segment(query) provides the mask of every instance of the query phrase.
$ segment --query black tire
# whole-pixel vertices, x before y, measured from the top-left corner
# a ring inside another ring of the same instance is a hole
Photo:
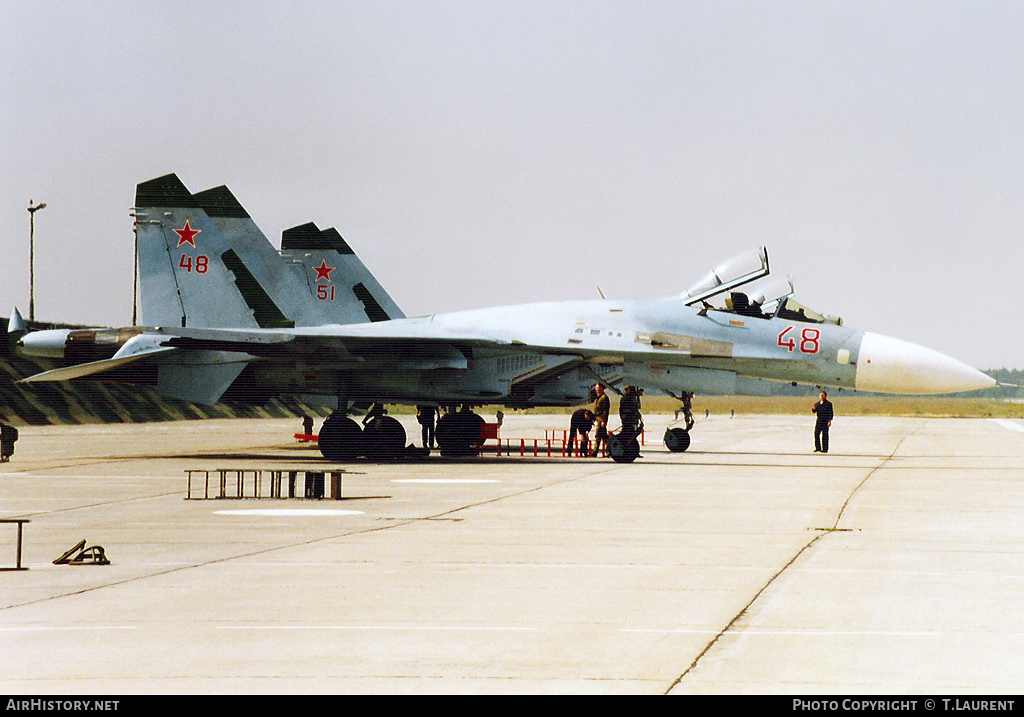
[[[457,444],[457,428],[458,420],[455,413],[448,413],[440,416],[437,422],[435,430],[435,438],[440,454],[443,456],[454,455]]]
[[[690,447],[690,437],[687,430],[682,428],[668,428],[664,435],[664,442],[667,448],[672,452],[684,452]]]
[[[446,414],[439,419],[435,431],[435,437],[441,456],[462,456],[477,455],[481,442],[481,427],[484,421],[478,414],[458,412]]]
[[[615,462],[631,463],[639,456],[640,450],[639,443],[635,438],[623,439],[617,435],[609,435],[608,450],[609,454]]]
[[[370,458],[387,460],[397,458],[404,448],[406,437],[405,429],[398,420],[390,416],[382,416],[369,424],[363,432],[363,440],[365,455]]]
[[[347,461],[357,458],[362,448],[363,438],[363,433],[358,423],[342,414],[332,414],[324,423],[321,428],[318,439],[318,446],[320,451],[325,458],[332,461]]]

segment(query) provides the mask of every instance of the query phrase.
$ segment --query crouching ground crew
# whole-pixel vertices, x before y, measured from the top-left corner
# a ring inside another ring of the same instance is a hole
[[[580,445],[579,452],[584,455],[589,454],[589,433],[593,426],[595,419],[595,415],[590,409],[582,408],[573,413],[570,420],[570,431],[567,445],[567,449],[570,455],[574,454],[576,450],[576,439],[578,433],[580,437]]]

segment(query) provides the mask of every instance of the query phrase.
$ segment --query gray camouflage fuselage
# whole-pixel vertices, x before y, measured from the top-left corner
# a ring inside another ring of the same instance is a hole
[[[766,289],[752,297],[733,290],[769,275],[765,248],[719,266],[693,288],[677,297],[647,301],[610,300],[529,304],[407,318],[337,232],[308,224],[285,231],[281,252],[275,251],[239,203],[224,186],[192,195],[174,174],[139,184],[135,210],[144,326],[83,332],[35,332],[18,341],[24,353],[70,358],[87,341],[95,345],[89,360],[33,376],[27,382],[93,377],[153,381],[163,395],[212,405],[228,392],[255,402],[280,393],[341,409],[370,402],[535,406],[583,404],[595,382],[614,387],[629,385],[682,398],[691,393],[767,394],[770,381],[914,394],[958,392],[991,386],[993,380],[954,359],[914,344],[848,328],[791,301],[792,288],[769,297]],[[732,291],[725,308],[713,308],[706,300]]]

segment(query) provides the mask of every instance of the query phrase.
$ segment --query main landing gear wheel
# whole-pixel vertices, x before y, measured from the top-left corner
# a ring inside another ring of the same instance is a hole
[[[632,462],[640,455],[640,448],[639,443],[636,438],[631,438],[625,439],[618,435],[611,434],[608,440],[608,450],[609,454],[615,462],[622,462],[627,463]]]
[[[363,432],[363,452],[368,458],[391,459],[398,457],[405,446],[406,433],[404,428],[398,420],[390,416],[382,416],[369,423]]]
[[[687,450],[690,445],[690,437],[688,431],[682,428],[670,428],[666,430],[663,440],[666,446],[671,452],[683,452]]]
[[[336,412],[325,420],[319,433],[318,442],[319,449],[324,457],[332,461],[343,461],[355,459],[359,454],[362,444],[363,433],[358,423],[344,415]]]
[[[467,456],[476,456],[479,452],[479,448],[482,443],[481,428],[484,422],[483,418],[476,414],[461,411],[456,413],[447,413],[438,420],[435,432],[435,437],[441,455],[446,457]]]

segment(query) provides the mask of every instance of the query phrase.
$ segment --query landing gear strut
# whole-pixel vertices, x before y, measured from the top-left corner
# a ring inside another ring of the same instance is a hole
[[[684,393],[679,397],[682,402],[682,407],[676,413],[677,417],[681,411],[684,417],[685,428],[678,427],[666,429],[663,439],[666,446],[671,452],[683,452],[687,450],[690,445],[690,440],[689,431],[693,426],[695,422],[692,412],[692,393]]]

